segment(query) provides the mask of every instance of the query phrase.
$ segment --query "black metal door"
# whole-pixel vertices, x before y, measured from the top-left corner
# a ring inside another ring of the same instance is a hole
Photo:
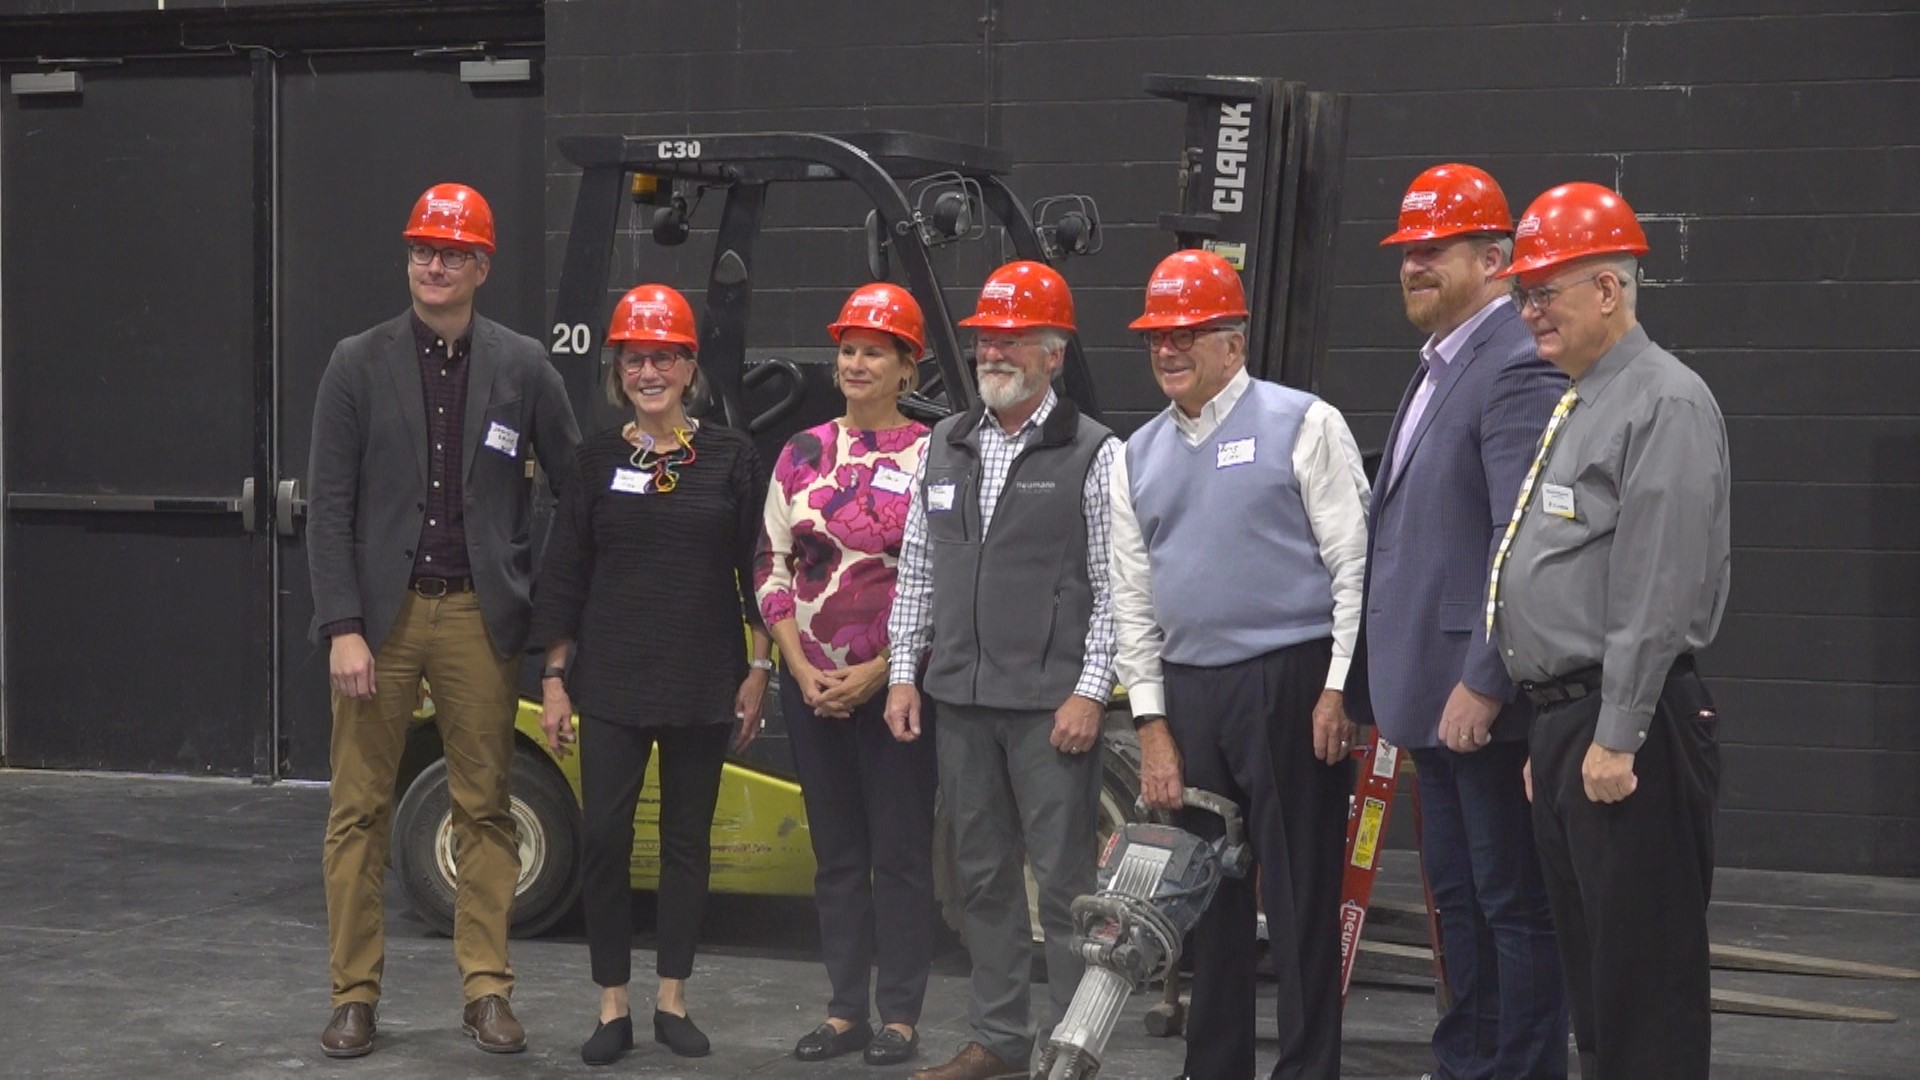
[[[497,218],[498,248],[488,280],[477,295],[479,312],[544,342],[543,102],[536,85],[463,84],[454,63],[391,53],[365,56],[318,56],[282,65],[280,88],[279,476],[283,485],[306,477],[313,398],[335,342],[405,310],[408,304],[401,231],[416,195],[434,182],[457,181],[473,185],[487,198]],[[307,639],[312,606],[301,519],[281,516],[279,746],[285,775],[319,778],[327,774],[330,724],[326,650]]]
[[[7,764],[229,774],[259,771],[270,714],[271,544],[245,482],[265,483],[266,413],[256,408],[266,360],[259,347],[260,291],[255,79],[246,59],[136,60],[86,72],[81,94],[45,98],[8,95],[0,103],[0,211],[6,234],[0,277],[0,403],[5,455],[5,756]]]

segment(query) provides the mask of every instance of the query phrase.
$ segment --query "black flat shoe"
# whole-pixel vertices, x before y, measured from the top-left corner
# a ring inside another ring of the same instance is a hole
[[[867,1047],[874,1038],[874,1031],[866,1021],[860,1021],[845,1031],[839,1031],[830,1023],[823,1023],[800,1039],[795,1046],[794,1055],[797,1059],[810,1062],[827,1060]]]
[[[655,1041],[665,1045],[678,1057],[704,1057],[711,1052],[710,1042],[688,1016],[680,1016],[656,1009],[653,1020]]]
[[[631,1014],[609,1021],[601,1021],[591,1036],[582,1046],[581,1057],[586,1064],[596,1066],[612,1064],[634,1046]]]
[[[908,1061],[916,1056],[919,1041],[917,1030],[911,1035],[904,1035],[890,1027],[883,1027],[875,1035],[864,1051],[863,1058],[867,1064],[877,1066],[897,1065]]]

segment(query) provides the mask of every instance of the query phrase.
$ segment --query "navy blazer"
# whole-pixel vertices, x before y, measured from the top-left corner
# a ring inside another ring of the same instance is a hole
[[[428,466],[425,401],[409,317],[406,313],[338,343],[316,394],[309,468],[308,555],[315,610],[310,636],[331,622],[360,617],[369,647],[377,653],[391,631],[409,584],[425,511]],[[491,642],[502,657],[521,652],[529,629],[533,568],[528,460],[536,454],[557,490],[568,474],[580,432],[561,379],[539,342],[475,314],[473,323],[462,453],[465,539],[479,604]],[[504,426],[519,436],[510,453],[482,445],[491,426]]]
[[[1551,412],[1568,384],[1565,376],[1535,355],[1534,341],[1510,303],[1489,314],[1444,370],[1414,431],[1401,469],[1393,469],[1394,448],[1424,369],[1417,370],[1399,405],[1372,494],[1363,608],[1347,695],[1347,710],[1361,723],[1376,723],[1387,741],[1409,749],[1435,746],[1441,711],[1456,683],[1508,702],[1492,728],[1495,740],[1524,738],[1532,709],[1516,695],[1494,642],[1487,640],[1484,603],[1491,558],[1510,519],[1517,494]]]

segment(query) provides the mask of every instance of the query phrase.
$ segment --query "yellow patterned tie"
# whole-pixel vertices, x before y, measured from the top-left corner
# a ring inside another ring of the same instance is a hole
[[[1558,429],[1577,403],[1578,397],[1576,388],[1570,385],[1558,402],[1546,426],[1534,459],[1523,481],[1511,519],[1505,530],[1493,560],[1487,594],[1486,613],[1486,632],[1490,639],[1493,630],[1501,572],[1540,473],[1548,457],[1553,440]]]

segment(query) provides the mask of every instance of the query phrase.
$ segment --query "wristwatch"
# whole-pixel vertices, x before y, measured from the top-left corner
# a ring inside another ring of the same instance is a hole
[[[1157,721],[1165,721],[1165,715],[1157,713],[1134,714],[1132,718],[1134,727],[1137,731]]]
[[[542,676],[542,680],[554,678],[564,678],[566,673],[566,668],[562,666],[548,666],[543,669]]]
[[[756,670],[771,671],[774,666],[773,661],[769,658],[749,658],[749,667]]]

